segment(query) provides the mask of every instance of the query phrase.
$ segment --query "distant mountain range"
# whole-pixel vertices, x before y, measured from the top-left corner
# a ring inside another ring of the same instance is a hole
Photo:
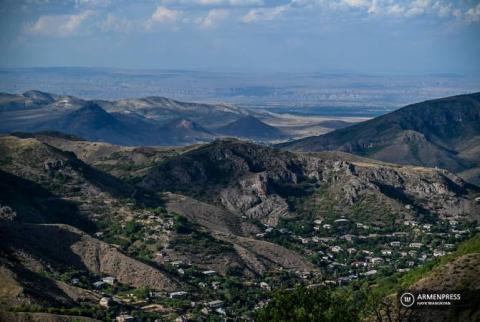
[[[253,116],[249,115],[237,120],[222,127],[216,129],[216,132],[225,135],[234,137],[238,137],[246,139],[261,140],[276,140],[281,139],[286,137],[284,133],[280,130],[261,121]]]
[[[151,97],[139,99],[125,99],[114,101],[93,100],[89,101],[70,96],[61,96],[35,91],[31,91],[20,94],[0,94],[0,133],[20,132],[59,131],[93,141],[101,141],[115,144],[137,146],[143,145],[164,146],[184,145],[211,141],[218,137],[227,136],[255,140],[261,142],[282,139],[286,137],[280,130],[261,121],[258,113],[228,105],[187,103],[160,97]]]
[[[474,93],[427,101],[410,105],[388,114],[348,127],[340,129],[320,136],[310,137],[278,145],[282,148],[297,151],[316,151],[339,150],[383,161],[395,163],[444,168],[460,174],[463,178],[473,183],[480,184],[480,93]]]

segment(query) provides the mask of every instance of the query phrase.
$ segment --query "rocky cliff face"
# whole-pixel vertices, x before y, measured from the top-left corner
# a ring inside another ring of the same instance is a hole
[[[424,212],[430,212],[443,218],[461,216],[473,219],[476,215],[476,208],[469,195],[473,188],[456,176],[446,171],[418,167],[400,166],[361,159],[343,160],[341,154],[293,154],[237,141],[227,141],[223,140],[180,155],[151,170],[143,179],[142,186],[148,189],[173,191],[197,197],[209,202],[217,203],[239,216],[258,219],[267,224],[275,225],[280,218],[294,216],[294,211],[289,205],[288,198],[293,197],[311,199],[318,196],[318,190],[322,189],[324,193],[332,195],[332,201],[348,215],[348,209],[368,196],[375,196],[385,207],[398,211],[401,216],[410,213],[404,206],[408,204]]]

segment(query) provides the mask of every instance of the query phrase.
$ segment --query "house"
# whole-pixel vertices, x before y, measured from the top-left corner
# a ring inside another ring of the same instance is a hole
[[[392,241],[391,243],[390,241],[390,246],[393,247],[398,247],[402,244],[398,241]]]
[[[353,261],[351,264],[351,266],[358,268],[361,267],[366,267],[368,264],[366,262],[362,261]]]
[[[324,224],[323,227],[325,229],[330,229],[333,227],[329,224]]]
[[[179,267],[183,265],[183,261],[177,260],[179,261],[172,261],[170,264],[175,267]]]
[[[349,234],[345,234],[347,235],[342,235],[341,238],[347,241],[352,242],[354,236]]]
[[[188,292],[184,291],[175,291],[177,292],[173,292],[169,294],[169,298],[177,298],[182,297],[188,294]]]
[[[208,307],[213,309],[222,307],[224,304],[224,302],[220,300],[213,300],[215,301],[211,301],[207,303]]]
[[[405,209],[410,210],[414,207],[411,206],[413,205],[407,204],[403,207],[405,207]]]
[[[72,278],[71,283],[71,284],[75,285],[80,283],[80,280],[77,278]]]
[[[265,233],[257,233],[256,236],[256,238],[263,238],[265,235]]]
[[[377,270],[370,270],[366,272],[361,275],[367,276],[370,276],[376,274],[377,272]]]
[[[271,288],[268,283],[264,282],[260,282],[260,288],[270,291],[271,289]]]
[[[107,284],[105,282],[101,281],[96,281],[98,282],[94,282],[93,285],[95,288],[99,288],[103,286],[105,284]]]
[[[348,248],[347,251],[350,255],[358,251],[357,250],[356,248],[355,248]]]
[[[407,264],[409,267],[413,267],[415,264],[415,262],[413,261],[408,261]]]
[[[454,249],[455,247],[455,245],[453,244],[445,244],[444,247],[446,249]]]
[[[212,270],[207,270],[202,272],[203,275],[207,275],[207,276],[216,274],[216,271]]]
[[[429,231],[431,229],[432,225],[430,224],[425,224],[421,226],[424,228],[424,229]]]
[[[321,225],[323,221],[324,220],[318,219],[313,221],[314,225]]]
[[[99,305],[102,307],[107,308],[111,307],[111,306],[113,303],[112,299],[109,297],[102,297],[99,302]]]
[[[335,220],[334,223],[337,224],[346,224],[350,222],[349,220],[344,218],[342,218]]]
[[[98,238],[102,238],[104,235],[104,233],[102,232],[97,232],[93,235]]]
[[[220,282],[216,281],[211,283],[213,289],[216,290],[219,288],[220,284]]]
[[[457,226],[458,225],[458,221],[454,220],[450,220],[449,222],[450,226]]]
[[[383,249],[382,251],[381,249],[381,254],[385,256],[389,256],[392,255],[392,250],[388,249]]]
[[[416,249],[423,247],[423,243],[410,243],[409,246],[411,248],[418,248]]]
[[[105,283],[113,286],[115,284],[116,280],[116,278],[111,276],[107,276],[107,277],[102,278],[102,281]]]
[[[263,232],[267,233],[271,233],[273,230],[273,228],[271,227],[268,228],[264,230],[266,231]]]
[[[400,270],[400,268],[395,271],[400,272],[402,272],[400,273],[407,272],[411,269],[407,268],[401,268]]]
[[[119,322],[133,322],[137,320],[132,316],[127,314],[126,314],[121,314],[116,317],[116,321]]]
[[[343,250],[342,249],[340,246],[334,245],[336,246],[332,246],[330,249],[331,251],[337,253]]]
[[[445,251],[436,249],[433,252],[433,256],[436,257],[444,256],[446,253]]]
[[[384,261],[383,258],[379,257],[374,257],[370,259],[370,262],[374,265],[376,265],[382,263]]]

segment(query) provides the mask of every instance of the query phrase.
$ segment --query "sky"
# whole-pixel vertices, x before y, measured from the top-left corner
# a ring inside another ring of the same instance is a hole
[[[447,73],[480,75],[480,0],[266,0],[82,0],[0,0],[0,67],[87,66],[144,69],[162,69],[238,71],[335,72],[349,72],[373,74],[414,74]]]

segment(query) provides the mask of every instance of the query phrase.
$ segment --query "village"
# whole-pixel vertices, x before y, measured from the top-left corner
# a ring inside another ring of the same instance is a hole
[[[167,249],[175,246],[174,237],[178,233],[186,239],[196,229],[183,217],[158,209],[148,211],[134,221],[107,225],[108,229],[96,232],[95,237],[107,241],[114,246],[135,254],[137,258],[159,265],[181,281],[182,288],[173,292],[156,291],[145,288],[136,289],[121,284],[112,276],[87,276],[77,272],[68,275],[68,283],[88,289],[97,294],[99,299],[97,306],[109,314],[119,322],[132,321],[147,317],[153,318],[160,317],[170,320],[185,321],[193,319],[221,320],[234,316],[242,316],[247,319],[252,311],[266,305],[276,289],[302,284],[308,287],[333,287],[345,285],[358,280],[375,278],[408,271],[438,257],[444,256],[455,250],[457,244],[480,229],[474,225],[455,220],[440,220],[436,222],[405,220],[399,224],[387,226],[377,226],[360,222],[346,217],[296,221],[294,226],[280,224],[276,227],[263,225],[262,231],[252,237],[278,244],[301,253],[320,269],[316,272],[280,270],[271,272],[260,277],[247,279],[239,276],[221,274],[213,269],[201,268],[188,261],[171,258]],[[187,239],[187,247],[193,247],[196,242],[216,252],[224,246],[213,240],[202,241],[199,234],[192,240]],[[159,244],[165,249],[159,251]]]
[[[476,231],[480,231],[480,227],[473,224],[463,223],[453,219],[434,222],[420,222],[413,220],[404,220],[401,224],[384,227],[375,226],[345,218],[328,220],[317,219],[310,222],[302,222],[300,229],[295,232],[284,228],[277,228],[266,226],[264,232],[257,234],[256,238],[272,241],[294,249],[299,250],[322,269],[323,284],[343,285],[357,279],[372,277],[380,273],[383,275],[407,272],[411,269],[437,257],[445,256],[454,250],[459,242],[469,237]]]

